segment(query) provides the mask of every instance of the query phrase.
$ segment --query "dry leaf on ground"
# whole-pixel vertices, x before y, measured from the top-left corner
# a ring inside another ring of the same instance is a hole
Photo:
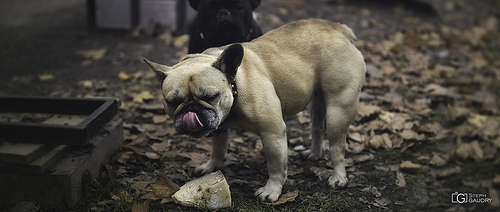
[[[158,177],[156,181],[156,183],[151,185],[152,190],[153,191],[141,197],[141,199],[148,199],[155,200],[162,199],[162,203],[170,202],[173,201],[171,197],[175,193],[181,188],[176,184],[170,180],[170,179],[165,173],[161,173]]]
[[[135,200],[134,203],[131,210],[133,211],[131,212],[148,212],[149,210],[149,199],[147,200],[143,203],[141,204],[137,204],[137,203]]]
[[[400,168],[401,170],[411,174],[428,173],[429,171],[428,167],[424,166],[423,165],[414,163],[410,161],[404,161],[400,164]]]
[[[118,78],[123,81],[129,81],[135,79],[143,74],[141,73],[143,72],[138,71],[140,72],[131,73],[133,74],[128,74],[122,71],[118,74]]]
[[[281,195],[279,199],[277,201],[270,203],[266,203],[264,204],[276,206],[277,205],[281,205],[288,202],[293,202],[298,195],[298,190],[294,190],[296,191],[287,192],[286,194]]]
[[[459,144],[455,152],[457,157],[463,160],[465,160],[471,158],[477,160],[483,159],[484,158],[484,154],[480,146],[478,141],[474,141],[470,143],[463,143]]]
[[[191,159],[187,162],[183,164],[185,166],[194,168],[201,165],[205,162],[208,161],[209,157],[205,154],[204,153],[192,152],[182,152],[184,153],[179,153],[178,156],[179,156]]]
[[[76,51],[76,54],[81,56],[87,59],[98,60],[99,60],[105,55],[107,51],[107,47],[102,48],[96,49],[84,50]]]
[[[436,177],[440,178],[447,177],[454,174],[461,172],[461,168],[458,166],[454,167],[452,167],[441,169],[433,169],[433,172]]]
[[[362,117],[366,117],[376,113],[378,113],[383,110],[379,107],[380,106],[368,104],[363,102],[362,101],[359,105],[359,113]]]
[[[400,187],[405,187],[406,185],[406,183],[403,173],[399,171],[397,171],[396,174],[396,185]]]
[[[39,76],[39,80],[42,81],[49,81],[54,79],[54,76],[51,74],[40,74]]]
[[[437,167],[445,165],[447,162],[447,160],[442,157],[438,154],[433,154],[433,155],[429,163],[432,165],[437,166]]]

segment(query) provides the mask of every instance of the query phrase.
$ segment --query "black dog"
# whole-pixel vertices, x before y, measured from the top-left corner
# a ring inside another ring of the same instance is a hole
[[[253,17],[253,10],[259,6],[261,0],[189,0],[190,6],[198,12],[198,13],[190,28],[190,37],[188,53],[200,53],[206,49],[212,47],[217,47],[232,43],[243,42],[250,41],[262,35],[262,31]]]

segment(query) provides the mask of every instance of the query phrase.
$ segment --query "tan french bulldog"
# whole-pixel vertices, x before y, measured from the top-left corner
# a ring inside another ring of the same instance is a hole
[[[346,26],[319,19],[313,19],[293,22],[285,25],[249,42],[208,49],[200,54],[190,54],[172,67],[161,65],[144,59],[159,76],[162,82],[161,88],[166,112],[174,120],[176,131],[196,137],[208,136],[214,134],[211,158],[208,162],[195,169],[195,174],[206,174],[222,168],[226,153],[228,136],[221,129],[238,127],[255,132],[262,140],[267,161],[269,178],[265,186],[258,189],[255,194],[263,201],[277,201],[287,177],[287,141],[285,120],[302,110],[312,100],[312,146],[310,150],[303,151],[303,155],[313,161],[323,156],[321,146],[326,126],[334,172],[327,182],[332,188],[345,188],[348,183],[346,175],[344,153],[346,136],[349,126],[357,114],[359,99],[359,93],[365,80],[365,63],[362,55],[353,44],[356,38],[352,31]]]

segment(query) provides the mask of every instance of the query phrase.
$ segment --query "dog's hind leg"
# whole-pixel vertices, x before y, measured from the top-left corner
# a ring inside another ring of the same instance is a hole
[[[322,157],[322,148],[323,138],[325,131],[325,117],[326,113],[325,102],[324,98],[323,93],[319,88],[314,94],[311,104],[312,128],[312,141],[311,148],[302,152],[302,155],[309,160],[315,161]]]
[[[358,111],[359,97],[357,90],[351,90],[347,89],[343,92],[338,93],[339,96],[334,96],[334,98],[326,99],[326,120],[330,151],[330,158],[332,162],[334,170],[334,173],[328,180],[329,185],[334,188],[343,188],[347,186],[348,182],[345,167],[345,154],[346,138],[350,125],[353,121]],[[340,96],[345,98],[337,98]]]

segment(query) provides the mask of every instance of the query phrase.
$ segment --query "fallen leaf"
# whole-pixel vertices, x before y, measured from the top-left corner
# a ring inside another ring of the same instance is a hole
[[[483,57],[479,56],[477,56],[473,58],[472,62],[472,66],[477,69],[480,69],[488,65],[488,61],[486,61]]]
[[[480,115],[479,114],[471,113],[467,119],[467,122],[474,126],[478,128],[481,128],[488,117]]]
[[[491,142],[495,145],[500,148],[500,137],[498,137],[494,140],[491,140]]]
[[[433,95],[441,95],[445,96],[449,94],[450,93],[448,89],[441,86],[441,85],[433,83],[432,83],[428,85],[427,85],[424,90],[425,92],[430,94]]]
[[[183,164],[184,166],[191,167],[195,168],[195,167],[199,166],[205,162],[209,159],[207,155],[202,153],[194,152],[182,152],[184,153],[179,153],[178,156],[179,156],[191,159],[187,162]]]
[[[281,195],[279,199],[277,201],[270,203],[266,203],[267,205],[271,205],[275,206],[277,205],[281,205],[288,202],[293,202],[298,195],[298,190],[294,190],[296,191],[287,192],[286,194]]]
[[[153,192],[160,197],[170,197],[181,188],[176,184],[164,173],[160,173],[157,179],[155,184],[153,186]]]
[[[382,110],[379,106],[375,105],[367,104],[363,102],[362,101],[359,105],[359,110],[358,108],[359,114],[363,117],[367,117],[372,115],[373,114],[381,112]]]
[[[380,119],[385,122],[389,124],[392,123],[395,116],[395,113],[390,112],[386,111],[382,111],[380,115],[379,116]]]
[[[154,124],[158,124],[165,123],[169,118],[169,116],[167,115],[154,115],[152,118],[152,120]]]
[[[379,135],[377,135],[373,136],[369,141],[369,144],[371,148],[376,149],[380,148],[383,144],[384,143],[383,138],[383,137]]]
[[[396,68],[394,66],[387,64],[383,66],[383,71],[386,75],[390,75],[396,72]]]
[[[454,174],[461,172],[461,168],[457,166],[456,167],[452,167],[441,169],[434,169],[433,171],[436,177],[440,178],[447,177]]]
[[[170,146],[171,145],[167,142],[169,141],[164,141],[160,143],[154,143],[151,145],[151,149],[156,152],[162,152],[167,151]]]
[[[171,181],[171,179],[164,173],[160,173],[156,181],[156,183],[151,185],[152,191],[152,192],[146,194],[141,197],[141,199],[148,199],[155,200],[162,199],[162,203],[171,202],[173,201],[171,197],[175,193],[181,188],[178,185]]]
[[[147,187],[152,183],[149,181],[134,181],[131,185],[131,187],[139,191],[146,191],[146,187]]]
[[[348,147],[346,150],[349,152],[358,153],[362,152],[365,148],[365,144],[363,143],[353,142],[349,142]]]
[[[389,199],[385,198],[381,198],[379,199],[375,199],[375,201],[374,205],[381,208],[387,209],[387,207],[384,207],[390,204],[392,202]]]
[[[142,71],[141,73],[140,71],[135,73],[129,74],[125,73],[126,72],[123,72],[123,71],[118,74],[119,79],[123,81],[129,81],[134,79],[142,75]]]
[[[372,154],[369,154],[365,155],[359,155],[353,156],[353,160],[357,163],[359,163],[370,160],[372,160],[376,157]]]
[[[137,204],[137,203],[135,200],[134,203],[131,210],[133,211],[131,212],[148,212],[149,210],[149,199],[147,200],[143,203],[141,204]]]
[[[307,117],[303,115],[302,116],[298,116],[298,120],[300,124],[306,124],[311,122],[311,118]]]
[[[373,186],[369,186],[371,187],[367,187],[363,189],[360,190],[364,192],[369,192],[373,194],[374,196],[378,198],[382,196],[381,192],[375,187]]]
[[[105,48],[93,49],[88,50],[84,50],[76,51],[76,54],[86,58],[87,59],[99,60],[104,56],[107,51],[107,50],[106,46]]]
[[[237,138],[232,138],[232,141],[238,143],[244,143],[244,139],[241,137],[235,137]]]
[[[133,201],[133,197],[131,195],[128,191],[123,190],[119,192],[118,195],[112,195],[111,198],[112,199],[116,201],[120,201],[131,202]]]
[[[359,143],[363,143],[364,140],[364,136],[357,132],[353,132],[355,133],[349,133],[348,136],[350,139]]]
[[[500,206],[500,200],[497,190],[494,188],[490,187],[489,190],[489,197],[493,199],[492,200],[490,204],[492,207],[496,207]]]
[[[126,164],[132,157],[132,155],[135,153],[131,151],[128,151],[126,152],[121,153],[116,161],[122,164]]]
[[[80,85],[86,88],[92,88],[93,86],[93,81],[89,80],[84,80],[86,81],[80,81],[79,84]]]
[[[149,135],[148,131],[144,131],[140,134],[130,143],[128,145],[132,146],[136,145],[140,145],[144,144],[149,141]]]
[[[433,154],[433,155],[429,163],[430,164],[436,166],[442,166],[446,164],[447,162],[448,161],[444,159],[444,158],[437,154]]]
[[[163,41],[163,42],[166,46],[170,46],[170,45],[173,41],[173,36],[171,31],[169,30],[167,30],[167,31],[159,35],[158,38],[159,40]]]
[[[393,143],[391,139],[390,138],[388,133],[384,133],[381,135],[383,140],[383,144],[382,146],[387,149],[393,148]]]
[[[484,154],[480,146],[478,141],[474,141],[470,143],[463,143],[459,144],[455,152],[458,158],[465,160],[469,158],[476,159],[474,160],[479,160],[484,158]]]
[[[405,121],[408,119],[409,115],[404,113],[395,113],[386,111],[382,111],[379,116],[380,121],[381,120],[390,126],[391,129],[396,130],[401,130],[403,129],[405,125]]]
[[[143,103],[145,101],[153,100],[154,98],[154,96],[148,91],[142,91],[141,93],[133,95],[133,102],[139,103]]]
[[[159,111],[163,111],[164,109],[164,105],[161,103],[153,103],[151,104],[144,104],[140,106],[139,105],[139,109],[147,111],[153,111],[151,112]]]
[[[406,185],[406,183],[403,173],[399,171],[397,171],[396,174],[396,185],[400,187],[405,187]]]
[[[146,152],[145,155],[146,157],[152,160],[157,160],[161,158],[162,157],[158,154],[153,152]]]
[[[42,81],[49,81],[54,79],[54,76],[51,74],[43,74],[39,75],[39,80]]]
[[[189,35],[187,34],[179,36],[178,36],[173,39],[172,43],[174,47],[179,48],[183,46],[185,46],[189,39]]]
[[[500,186],[500,175],[496,175],[493,180],[493,184],[497,186]]]
[[[414,163],[410,161],[403,161],[400,165],[400,169],[408,173],[415,174],[423,173],[427,173],[429,172],[428,167],[418,164]]]
[[[425,140],[425,135],[416,133],[415,131],[411,130],[403,130],[402,132],[398,133],[403,139],[408,140],[415,140],[420,141]]]

